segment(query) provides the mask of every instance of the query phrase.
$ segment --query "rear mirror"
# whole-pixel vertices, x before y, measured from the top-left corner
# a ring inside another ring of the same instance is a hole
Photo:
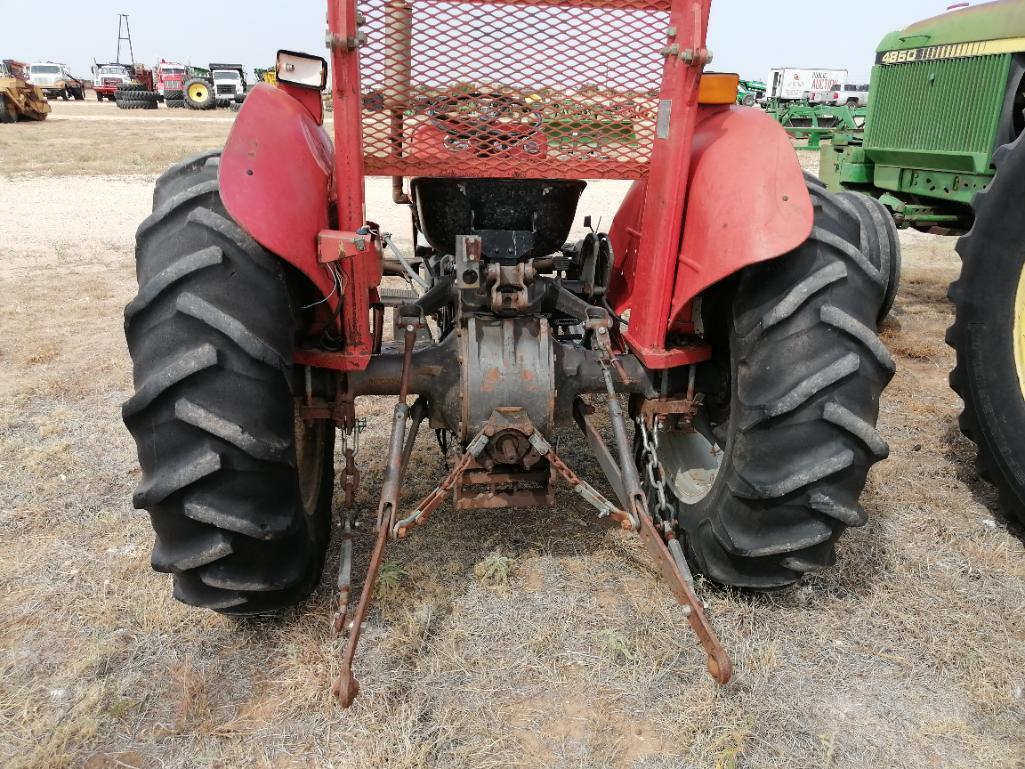
[[[276,73],[278,81],[305,88],[322,90],[326,87],[327,79],[327,63],[323,58],[295,52],[280,50],[277,55],[276,64]]]

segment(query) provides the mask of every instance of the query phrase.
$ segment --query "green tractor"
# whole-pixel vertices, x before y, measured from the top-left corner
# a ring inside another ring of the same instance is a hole
[[[753,107],[763,100],[767,91],[766,83],[763,81],[741,79],[738,84],[737,103],[739,105]]]
[[[832,145],[822,148],[821,176],[830,188],[862,191],[875,197],[891,211],[898,226],[961,236],[956,249],[963,260],[962,275],[949,289],[957,317],[946,339],[957,352],[957,363],[949,381],[966,406],[959,420],[963,433],[978,446],[981,474],[999,488],[1001,505],[1025,523],[1025,210],[1025,1],[1001,0],[947,13],[886,36],[877,51],[865,130],[836,136]]]

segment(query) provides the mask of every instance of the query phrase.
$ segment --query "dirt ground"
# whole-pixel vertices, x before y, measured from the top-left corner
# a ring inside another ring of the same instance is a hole
[[[973,451],[955,428],[960,402],[945,384],[953,356],[942,340],[952,315],[944,294],[958,267],[952,240],[903,232],[904,284],[884,336],[900,367],[882,402],[881,429],[893,452],[872,474],[864,500],[871,522],[842,539],[837,566],[787,591],[755,596],[704,586],[710,617],[736,663],[735,682],[721,689],[710,680],[687,623],[636,540],[603,524],[564,487],[556,509],[455,515],[447,506],[424,528],[390,550],[357,665],[363,693],[349,712],[337,709],[327,691],[336,666],[329,628],[335,551],[318,593],[281,618],[242,622],[188,608],[171,599],[169,578],[150,571],[148,518],[130,506],[138,475],[134,446],[120,419],[120,405],[131,392],[130,365],[122,334],[122,308],[134,294],[133,232],[149,210],[152,180],[164,166],[186,154],[223,143],[232,117],[169,112],[121,114],[110,104],[57,104],[50,121],[0,127],[0,673],[0,765],[14,769],[248,767],[638,767],[759,767],[1025,767],[1025,551],[993,508],[994,496],[973,474]],[[358,505],[370,515],[380,483],[390,400],[366,399],[360,410],[371,420],[360,455],[364,476]],[[403,497],[408,505],[432,487],[444,470],[430,435],[423,435]],[[592,183],[579,210],[609,222],[624,186]],[[406,235],[408,219],[389,205],[386,181],[370,182],[370,215]],[[566,431],[561,452],[586,479],[606,488],[581,439]],[[357,573],[369,560],[370,532],[357,537]],[[483,562],[500,567],[496,578],[482,582],[474,567]]]

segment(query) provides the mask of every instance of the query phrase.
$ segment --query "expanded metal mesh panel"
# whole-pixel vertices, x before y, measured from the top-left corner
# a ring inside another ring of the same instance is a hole
[[[965,162],[978,166],[974,170],[981,172],[985,170],[994,145],[1009,72],[1010,56],[996,55],[973,58],[920,62],[878,67],[874,77],[872,105],[865,134],[865,148],[877,156],[885,152],[885,162],[907,164],[911,167],[934,167],[939,169],[966,170]]]
[[[647,174],[655,134],[670,7],[670,0],[526,0],[514,1],[360,0],[367,41],[360,51],[365,169],[369,175],[636,179]]]

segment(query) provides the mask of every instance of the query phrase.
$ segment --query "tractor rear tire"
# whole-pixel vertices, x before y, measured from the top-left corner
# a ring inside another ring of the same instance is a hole
[[[137,273],[141,290],[125,311],[125,331],[134,367],[135,394],[123,407],[123,419],[136,440],[143,476],[134,496],[135,507],[149,511],[156,537],[151,564],[156,571],[173,573],[175,597],[186,603],[230,614],[262,614],[290,606],[304,599],[319,582],[330,531],[334,433],[333,424],[298,420],[292,390],[293,306],[281,261],[264,250],[233,222],[220,201],[217,178],[219,155],[209,153],[174,166],[157,181],[153,212],[137,232]]]
[[[197,110],[206,110],[216,108],[216,100],[212,83],[204,78],[194,78],[187,81],[184,86],[184,96],[186,107]]]
[[[0,124],[9,124],[17,122],[17,113],[13,110],[8,101],[3,95],[0,95]]]
[[[879,254],[879,263],[887,267],[887,284],[877,322],[881,326],[891,311],[900,287],[901,265],[901,253],[898,232],[891,213],[886,207],[875,198],[857,192],[839,192],[838,197],[848,202],[852,209],[856,211],[861,222],[860,248],[867,253]]]
[[[830,566],[835,560],[834,545],[847,527],[864,525],[868,517],[858,502],[870,467],[887,456],[889,448],[876,430],[880,395],[896,370],[892,358],[873,330],[885,298],[890,270],[879,235],[864,232],[864,212],[847,197],[831,195],[816,182],[808,182],[815,212],[813,233],[804,244],[785,256],[746,268],[737,278],[714,289],[702,299],[703,324],[718,357],[697,370],[706,403],[695,422],[697,433],[659,431],[659,453],[689,555],[700,572],[715,582],[749,589],[776,589],[798,581],[804,573]]]
[[[964,435],[978,446],[978,465],[982,477],[997,487],[1000,507],[1025,525],[1025,340],[1025,221],[1021,214],[1021,203],[1025,196],[1025,140],[1021,137],[998,150],[994,158],[997,173],[987,189],[977,194],[973,202],[975,218],[971,231],[960,239],[956,248],[962,260],[961,277],[950,287],[949,296],[955,306],[955,322],[947,334],[947,343],[956,350],[956,367],[950,375],[950,385],[965,403],[958,422]]]

